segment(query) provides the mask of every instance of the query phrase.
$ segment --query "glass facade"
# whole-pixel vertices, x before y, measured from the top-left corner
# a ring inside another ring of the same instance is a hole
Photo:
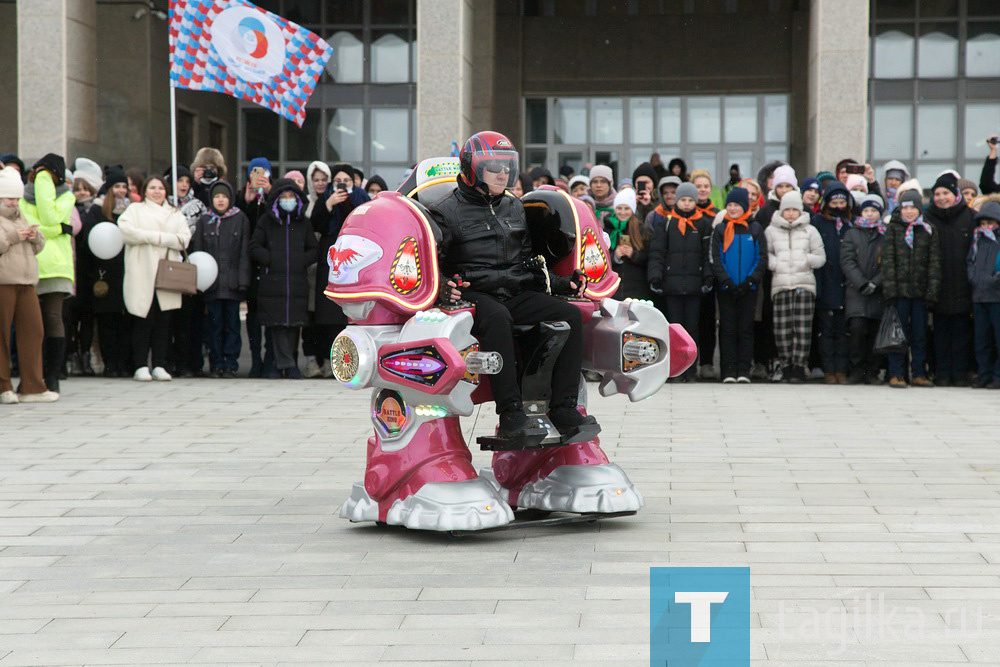
[[[554,173],[561,165],[570,164],[577,173],[585,162],[609,164],[615,169],[617,178],[629,177],[638,164],[648,160],[653,152],[659,152],[665,165],[672,157],[681,156],[690,169],[706,169],[717,183],[728,181],[730,164],[739,164],[743,175],[753,175],[761,164],[772,159],[788,160],[789,95],[785,94],[763,95],[692,96],[682,97],[571,97],[527,98],[525,102],[525,169],[542,164]]]
[[[871,57],[869,145],[872,163],[879,166],[889,159],[902,160],[924,187],[930,187],[939,171],[956,167],[962,175],[978,183],[983,161],[988,151],[984,138],[1000,132],[1000,35],[1000,4],[970,0],[940,0],[916,3],[893,0],[873,0],[871,4]]]
[[[308,104],[305,124],[299,128],[270,111],[249,103],[240,103],[238,156],[243,174],[250,159],[262,155],[268,157],[277,175],[293,169],[305,171],[310,161],[321,160],[330,163],[345,161],[361,169],[367,175],[380,174],[392,188],[401,181],[406,171],[415,161],[415,0],[258,0],[255,4],[301,25],[324,38],[335,50]]]

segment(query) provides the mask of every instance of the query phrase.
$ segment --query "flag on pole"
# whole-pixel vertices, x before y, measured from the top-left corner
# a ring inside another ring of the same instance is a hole
[[[332,52],[332,47],[316,35],[296,24],[266,11],[245,0],[170,0],[170,27],[171,86],[196,90],[219,92],[266,107],[302,126],[305,118],[306,104]]]

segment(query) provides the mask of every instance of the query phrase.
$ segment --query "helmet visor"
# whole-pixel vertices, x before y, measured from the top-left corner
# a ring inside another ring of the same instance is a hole
[[[501,186],[505,188],[511,188],[517,180],[519,159],[516,151],[493,151],[488,154],[477,154],[473,156],[472,165],[478,180],[488,185]]]

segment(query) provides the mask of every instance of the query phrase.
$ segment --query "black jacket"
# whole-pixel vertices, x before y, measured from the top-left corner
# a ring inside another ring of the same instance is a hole
[[[280,179],[272,187],[267,199],[268,209],[258,221],[249,247],[251,258],[261,267],[257,295],[257,304],[260,323],[265,326],[303,326],[307,320],[308,291],[307,267],[317,261],[317,242],[311,227],[303,216],[305,195],[292,180]],[[294,192],[300,201],[297,209],[291,213],[286,212],[277,205],[278,195],[286,190]]]
[[[327,276],[328,265],[327,260],[329,248],[336,243],[341,229],[348,216],[358,206],[370,200],[368,194],[360,188],[353,188],[347,199],[330,210],[326,205],[326,199],[332,192],[331,188],[315,202],[309,221],[313,230],[318,237],[318,263],[315,284],[315,300],[314,323],[321,326],[333,327],[339,330],[348,324],[348,320],[341,307],[323,294],[324,290],[328,287]]]
[[[457,273],[471,285],[470,290],[491,295],[504,301],[528,290],[544,291],[544,276],[540,282],[537,276],[523,264],[532,256],[532,243],[523,206],[520,200],[508,193],[489,196],[469,187],[459,180],[459,186],[452,193],[430,206],[430,210],[441,231],[442,237],[438,247],[443,278],[447,279]],[[564,293],[568,291],[569,279],[552,276],[552,293]]]
[[[246,216],[239,208],[233,207],[234,213],[225,217],[219,217],[211,213],[202,215],[198,220],[189,248],[191,252],[202,251],[207,252],[215,258],[218,265],[218,276],[215,282],[204,294],[205,300],[230,299],[241,301],[245,299],[251,278],[251,263],[249,251],[250,234],[250,224]],[[229,187],[231,203],[233,199],[232,187]]]
[[[994,242],[984,236],[979,239],[975,255],[970,248],[967,264],[967,271],[968,279],[972,286],[972,297],[974,303],[1000,303],[1000,272],[996,271],[1000,263],[1000,243]]]
[[[705,268],[708,260],[709,244],[712,233],[712,219],[696,213],[697,217],[692,221],[695,227],[694,231],[685,224],[686,233],[681,235],[677,209],[666,219],[654,215],[653,220],[661,223],[654,226],[652,243],[650,244],[647,273],[650,284],[660,279],[665,295],[700,295],[702,285],[712,281],[706,278]]]
[[[997,158],[992,158],[986,157],[982,171],[979,184],[981,193],[984,195],[1000,192],[1000,185],[994,179],[998,162]]]
[[[850,227],[842,237],[840,252],[840,265],[846,280],[846,301],[845,314],[847,318],[855,317],[880,318],[884,307],[881,266],[883,235],[875,228]],[[860,292],[870,282],[877,286],[875,292],[866,296]]]
[[[883,291],[885,299],[904,298],[923,299],[932,308],[938,300],[941,283],[939,232],[929,234],[920,226],[914,227],[913,248],[905,243],[905,232],[908,226],[901,218],[899,209],[895,209],[891,216],[884,240],[882,259]]]
[[[924,219],[932,225],[939,240],[941,271],[941,286],[936,308],[936,312],[944,315],[972,313],[972,290],[968,281],[966,260],[968,256],[976,224],[973,218],[974,213],[960,198],[955,205],[947,209],[940,209],[932,204],[925,212]]]
[[[82,230],[76,240],[78,281],[77,294],[86,298],[84,303],[89,303],[94,314],[122,314],[126,313],[123,291],[125,270],[124,259],[124,248],[114,258],[103,260],[95,256],[91,251],[89,245],[89,235],[94,226],[102,222],[108,222],[101,206],[93,205],[82,221]],[[117,223],[117,216],[112,216],[116,219],[110,222]]]

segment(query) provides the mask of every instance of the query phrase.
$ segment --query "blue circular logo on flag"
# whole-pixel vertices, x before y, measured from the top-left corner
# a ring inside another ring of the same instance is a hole
[[[280,28],[266,13],[244,6],[234,6],[224,10],[214,20],[211,27],[211,44],[233,77],[252,83],[263,83],[280,74],[285,66],[285,39]]]

